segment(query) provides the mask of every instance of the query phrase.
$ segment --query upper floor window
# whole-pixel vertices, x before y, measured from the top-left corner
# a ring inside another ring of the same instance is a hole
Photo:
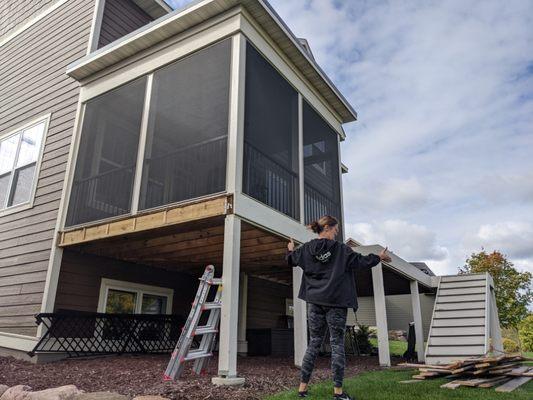
[[[37,180],[37,173],[42,151],[44,137],[47,125],[47,119],[43,119],[17,131],[0,138],[0,213],[6,210],[27,204],[32,202]]]

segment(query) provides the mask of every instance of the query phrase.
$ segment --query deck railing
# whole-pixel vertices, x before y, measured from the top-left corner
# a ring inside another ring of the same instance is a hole
[[[173,350],[178,339],[185,321],[184,317],[177,315],[158,314],[154,315],[142,314],[116,314],[96,313],[77,311],[45,313],[36,315],[36,324],[44,324],[44,334],[32,351],[28,353],[31,357],[37,353],[66,353],[71,357],[82,356],[92,354],[153,353],[169,353]]]
[[[254,198],[279,211],[296,219],[299,219],[299,212],[298,195],[299,191],[298,182],[298,175],[285,167],[246,141],[244,143],[244,157],[243,168],[244,172],[243,181],[243,191]]]

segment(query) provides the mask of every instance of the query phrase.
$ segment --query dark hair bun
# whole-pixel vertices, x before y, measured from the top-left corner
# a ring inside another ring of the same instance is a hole
[[[310,229],[315,233],[320,233],[323,229],[320,225],[318,221],[312,221],[310,225]]]

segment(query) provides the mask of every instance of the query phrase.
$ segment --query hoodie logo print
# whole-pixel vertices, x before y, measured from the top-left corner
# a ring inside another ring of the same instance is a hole
[[[332,252],[328,251],[326,253],[318,255],[315,255],[315,258],[322,263],[326,263],[331,255],[331,253]]]

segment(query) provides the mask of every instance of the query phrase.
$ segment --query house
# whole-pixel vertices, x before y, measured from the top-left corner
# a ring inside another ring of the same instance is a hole
[[[307,344],[305,303],[297,298],[301,269],[288,269],[283,259],[288,237],[302,243],[314,237],[304,225],[326,213],[338,216],[344,240],[341,172],[347,171],[340,161],[340,145],[345,137],[343,124],[356,120],[356,112],[313,59],[308,43],[297,38],[265,0],[202,0],[173,11],[161,0],[45,0],[3,2],[0,6],[0,104],[0,353],[24,357],[46,338],[55,340],[54,352],[38,351],[32,361],[46,361],[66,352],[59,339],[68,335],[68,346],[81,347],[77,352],[97,351],[81,345],[98,339],[99,351],[114,351],[113,342],[125,341],[113,315],[149,315],[127,320],[171,324],[162,317],[187,314],[204,266],[212,263],[223,282],[218,367],[219,375],[230,383],[237,377],[237,354],[248,352],[247,332],[252,329],[286,328],[287,302],[292,299],[291,333],[296,366],[300,364]],[[374,288],[381,363],[390,364],[386,342],[385,284],[392,282],[398,291],[411,293],[418,339],[423,339],[418,292],[432,291],[439,283],[416,267],[396,257],[390,265],[374,267],[370,276],[362,277],[360,285]],[[53,328],[45,322],[61,313],[62,326]],[[100,312],[89,324],[83,315]],[[143,344],[152,346],[157,340],[148,335]],[[361,246],[357,250],[376,252],[379,248]],[[36,327],[35,313],[44,315]]]

